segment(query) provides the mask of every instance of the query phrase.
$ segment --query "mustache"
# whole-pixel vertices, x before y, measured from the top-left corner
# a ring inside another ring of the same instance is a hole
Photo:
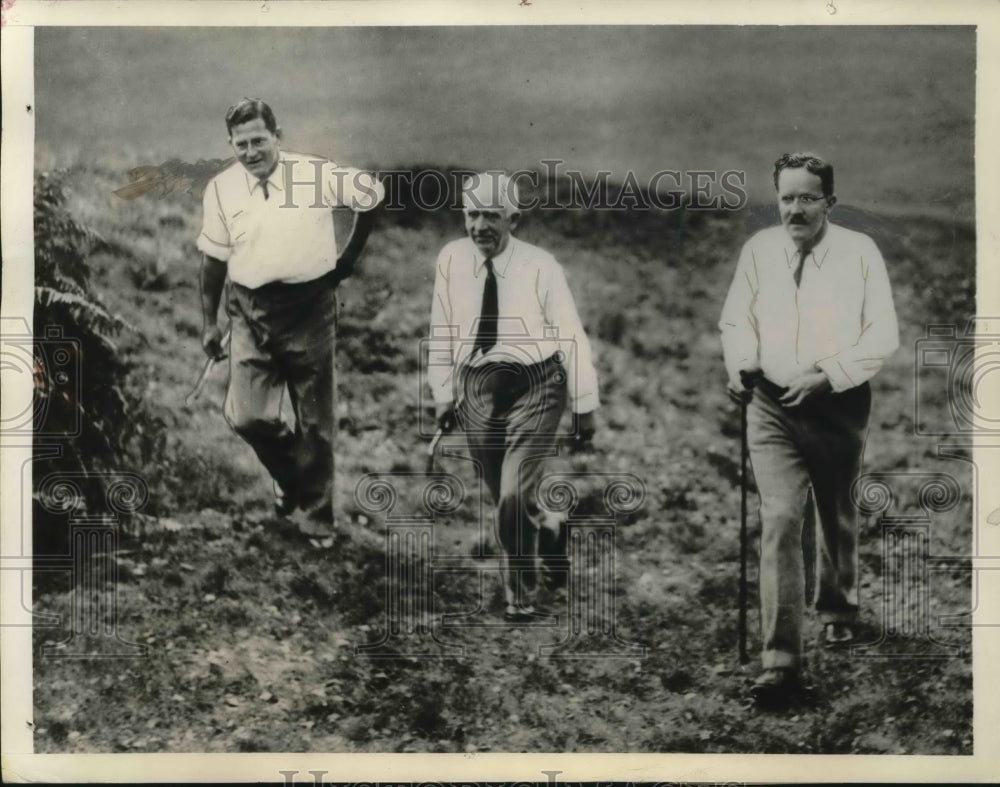
[[[788,223],[795,225],[808,225],[807,219],[803,216],[796,215],[789,218]]]

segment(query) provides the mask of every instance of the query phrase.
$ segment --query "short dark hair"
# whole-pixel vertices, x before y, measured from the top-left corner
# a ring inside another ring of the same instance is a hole
[[[828,197],[834,194],[834,176],[832,164],[811,152],[783,153],[775,162],[773,177],[775,188],[777,190],[780,172],[785,169],[804,168],[811,173],[820,177],[823,195]]]
[[[277,135],[277,123],[273,112],[269,105],[260,99],[254,99],[245,97],[227,111],[225,119],[228,134],[232,136],[232,129],[236,126],[257,119],[263,120],[268,131]]]

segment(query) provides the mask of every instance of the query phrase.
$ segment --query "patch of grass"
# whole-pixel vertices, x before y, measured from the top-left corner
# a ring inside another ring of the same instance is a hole
[[[151,237],[172,253],[168,290],[141,289],[128,277],[128,259],[110,253],[96,258],[93,276],[107,303],[139,327],[122,349],[150,377],[146,400],[170,415],[168,458],[147,472],[154,495],[136,531],[118,543],[122,579],[116,589],[121,637],[151,646],[149,657],[122,665],[98,660],[35,659],[37,751],[546,751],[879,752],[964,753],[971,751],[971,671],[968,655],[934,664],[853,658],[817,648],[818,621],[808,616],[806,654],[820,694],[816,705],[796,710],[797,720],[747,710],[746,691],[756,668],[736,664],[735,606],[738,545],[738,414],[725,395],[716,320],[745,231],[739,215],[641,216],[536,215],[524,236],[552,250],[563,263],[594,344],[603,398],[595,455],[560,456],[554,466],[580,477],[576,517],[606,517],[603,473],[632,473],[645,485],[645,503],[616,522],[616,575],[602,600],[615,611],[616,643],[602,633],[568,642],[564,624],[554,628],[444,627],[436,617],[426,657],[407,654],[405,637],[387,641],[397,655],[370,659],[356,651],[389,633],[383,536],[387,512],[372,513],[353,494],[363,474],[382,473],[398,488],[392,522],[429,522],[422,476],[396,475],[424,465],[417,420],[428,404],[419,373],[437,249],[462,231],[455,215],[426,216],[411,225],[387,219],[372,238],[357,277],[342,284],[336,485],[346,540],[330,553],[316,553],[271,525],[271,482],[221,417],[226,370],[218,369],[199,401],[187,411],[180,406],[204,358],[198,345],[197,258],[186,243],[198,230],[198,201],[184,195],[120,205],[101,199],[116,172],[82,168],[74,185],[91,222],[137,254],[151,253]],[[904,347],[878,377],[867,468],[950,472],[969,490],[969,462],[938,457],[931,441],[913,433],[914,345],[927,318],[963,322],[969,315],[974,237],[965,230],[916,218],[894,220],[885,250],[904,333]],[[480,523],[480,484],[470,462],[451,456],[441,463],[465,485],[461,505],[433,525],[436,551],[449,556],[452,571],[435,573],[431,601],[435,614],[484,609],[478,621],[495,622],[501,598],[495,553],[470,557],[489,528]],[[880,527],[873,516],[862,523],[862,603],[872,638],[882,631],[881,606],[885,569]],[[933,516],[930,554],[961,554],[968,549],[972,501],[964,494],[953,510]],[[936,613],[955,614],[970,607],[969,574],[936,572],[931,581]],[[74,602],[65,576],[36,576],[36,609],[69,618]],[[898,487],[899,510],[917,511],[917,477]],[[406,559],[403,601],[414,601],[420,559]],[[645,646],[646,657],[605,657],[623,642]],[[38,629],[37,647],[65,638],[65,628]],[[932,418],[948,418],[946,397],[928,398]],[[968,648],[969,630],[952,629],[948,640]],[[576,658],[540,658],[543,646]],[[758,647],[751,613],[751,649]]]

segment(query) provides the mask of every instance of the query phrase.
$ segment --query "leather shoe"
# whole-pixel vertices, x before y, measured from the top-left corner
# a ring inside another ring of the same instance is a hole
[[[291,496],[282,495],[275,498],[274,511],[276,517],[281,518],[290,516],[295,510],[297,506],[294,500]]]
[[[552,592],[567,587],[569,576],[569,571],[568,567],[553,568],[545,565],[541,573],[541,582],[544,587]]]
[[[751,695],[757,705],[767,709],[776,709],[785,708],[793,702],[802,690],[802,686],[797,670],[790,668],[770,668],[764,670],[754,683],[751,689]]]
[[[835,649],[844,648],[853,643],[854,639],[854,633],[852,628],[848,623],[831,622],[824,625],[824,641],[827,648]]]
[[[322,551],[333,549],[336,543],[336,537],[332,535],[320,538],[308,538],[307,543],[314,549]]]

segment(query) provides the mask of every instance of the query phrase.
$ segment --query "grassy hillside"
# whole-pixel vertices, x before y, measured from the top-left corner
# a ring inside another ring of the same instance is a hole
[[[127,661],[35,659],[36,745],[38,751],[538,751],[971,753],[972,696],[970,658],[931,660],[853,658],[817,648],[818,625],[810,618],[807,660],[816,686],[815,702],[785,715],[759,714],[745,700],[756,666],[739,666],[735,657],[735,607],[738,547],[738,414],[726,397],[716,322],[749,215],[676,211],[670,214],[538,213],[530,217],[520,236],[549,248],[563,262],[595,349],[603,399],[595,453],[560,457],[557,467],[581,474],[578,516],[600,512],[602,487],[594,473],[632,473],[646,486],[643,505],[617,522],[617,580],[608,592],[621,639],[645,647],[646,657],[574,659],[542,658],[539,648],[559,642],[560,629],[487,627],[442,631],[440,613],[498,609],[499,583],[481,534],[478,483],[460,456],[443,460],[468,493],[436,527],[437,549],[462,557],[434,583],[434,625],[444,643],[465,647],[463,657],[364,659],[354,649],[378,640],[387,623],[381,518],[362,510],[353,493],[365,473],[398,478],[400,511],[420,507],[421,480],[398,476],[424,467],[419,341],[426,333],[435,253],[462,229],[456,214],[385,216],[369,244],[360,274],[341,287],[337,469],[340,513],[353,535],[335,555],[309,552],[268,521],[271,486],[248,449],[228,430],[220,413],[226,375],[219,369],[200,400],[187,410],[182,402],[202,363],[194,239],[201,221],[198,200],[188,194],[123,203],[109,192],[123,183],[121,168],[79,166],[72,176],[73,213],[120,245],[121,252],[91,259],[105,301],[137,328],[120,345],[147,384],[148,400],[170,424],[169,450],[162,465],[148,477],[154,496],[117,558],[120,632],[126,640],[150,645],[149,658]],[[914,343],[929,322],[964,322],[973,310],[974,232],[967,226],[917,218],[880,221],[875,231],[888,262],[904,337],[903,347],[877,379],[867,468],[904,473],[897,483],[899,510],[917,512],[913,472],[951,472],[969,492],[968,463],[937,457],[937,440],[914,435]],[[882,629],[886,564],[877,521],[862,522],[863,638],[874,641]],[[930,553],[935,556],[969,554],[971,499],[966,493],[956,508],[932,518]],[[969,574],[954,569],[929,574],[932,615],[960,613],[970,607]],[[63,579],[38,576],[36,609],[67,615],[74,600]],[[969,630],[934,627],[933,635],[968,650]],[[944,382],[938,380],[927,397],[934,417],[945,418]],[[37,646],[65,638],[61,629],[37,629]],[[756,614],[751,614],[751,650],[757,649]]]

